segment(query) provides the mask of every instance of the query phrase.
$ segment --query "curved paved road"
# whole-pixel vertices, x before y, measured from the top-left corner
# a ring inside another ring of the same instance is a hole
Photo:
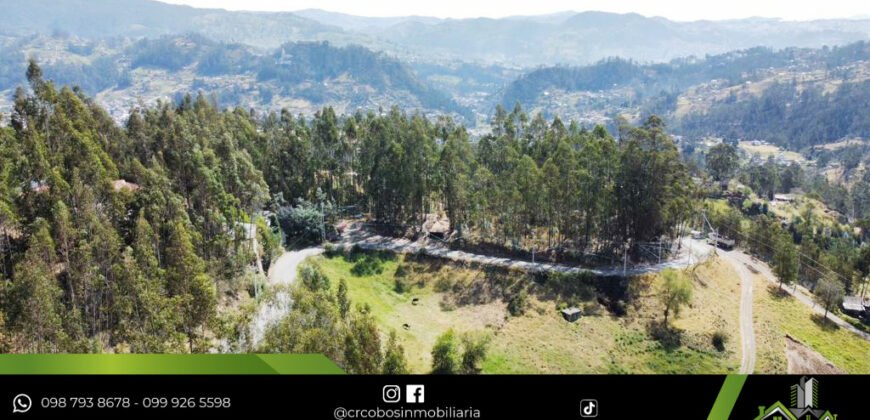
[[[602,276],[636,275],[661,271],[668,268],[684,268],[702,261],[710,256],[712,248],[703,241],[685,238],[680,252],[675,258],[661,263],[631,267],[624,271],[621,266],[599,269],[550,263],[533,262],[488,256],[450,249],[438,242],[414,242],[406,239],[385,237],[369,233],[357,227],[347,230],[338,244],[346,246],[357,245],[364,249],[385,250],[400,253],[410,253],[423,252],[431,256],[457,261],[531,271],[554,271],[568,273],[587,271]],[[267,329],[281,319],[290,309],[291,300],[288,292],[282,289],[276,292],[274,297],[260,306],[251,325],[251,343],[254,350],[261,343]],[[275,261],[269,271],[267,287],[290,284],[295,280],[299,264],[307,258],[324,253],[324,248],[315,247],[285,253]]]
[[[608,277],[625,275],[631,276],[661,271],[668,268],[685,268],[703,261],[711,255],[712,247],[702,241],[684,237],[682,249],[675,258],[657,264],[639,265],[630,266],[625,271],[621,265],[616,267],[594,268],[543,262],[532,262],[507,258],[496,257],[456,250],[451,250],[442,243],[433,241],[412,241],[408,239],[387,237],[376,235],[355,226],[344,232],[340,245],[349,246],[356,245],[364,249],[375,250],[383,250],[401,253],[415,253],[422,252],[430,256],[463,262],[536,272],[554,271],[565,273],[590,272],[600,276]]]

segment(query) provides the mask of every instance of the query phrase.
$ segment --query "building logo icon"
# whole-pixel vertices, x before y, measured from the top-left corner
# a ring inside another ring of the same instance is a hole
[[[759,413],[755,420],[837,420],[837,415],[832,413],[828,410],[818,408],[819,394],[819,388],[818,381],[814,378],[802,377],[799,382],[791,387],[790,398],[790,407],[786,407],[780,400],[769,406],[759,406]]]

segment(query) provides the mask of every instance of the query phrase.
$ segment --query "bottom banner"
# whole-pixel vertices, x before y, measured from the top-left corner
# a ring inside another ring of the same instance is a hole
[[[854,390],[868,389],[870,376],[621,376],[359,376],[337,375],[219,375],[0,375],[0,396],[7,402],[0,418],[54,418],[84,416],[91,418],[165,417],[194,416],[249,418],[278,414],[285,418],[314,419],[465,419],[478,418],[501,419],[574,419],[589,418],[612,419],[655,418],[676,419],[861,419],[866,418],[866,409],[860,400],[850,396]]]

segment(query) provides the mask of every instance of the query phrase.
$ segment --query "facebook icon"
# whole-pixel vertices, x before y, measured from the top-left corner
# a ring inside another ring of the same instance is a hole
[[[406,403],[424,403],[424,385],[406,385]]]

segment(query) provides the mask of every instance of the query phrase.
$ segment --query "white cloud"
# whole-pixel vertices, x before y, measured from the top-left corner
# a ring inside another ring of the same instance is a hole
[[[457,18],[480,17],[502,17],[512,15],[537,15],[569,10],[578,11],[594,10],[624,13],[633,12],[648,16],[662,16],[674,20],[689,20],[708,19],[715,20],[741,18],[753,16],[776,17],[792,20],[805,20],[870,15],[870,2],[863,0],[831,0],[821,1],[791,0],[740,0],[720,1],[676,0],[505,0],[496,1],[466,0],[162,0],[169,3],[184,4],[199,7],[221,8],[233,10],[286,11],[314,8],[365,16],[393,16],[420,15]]]

